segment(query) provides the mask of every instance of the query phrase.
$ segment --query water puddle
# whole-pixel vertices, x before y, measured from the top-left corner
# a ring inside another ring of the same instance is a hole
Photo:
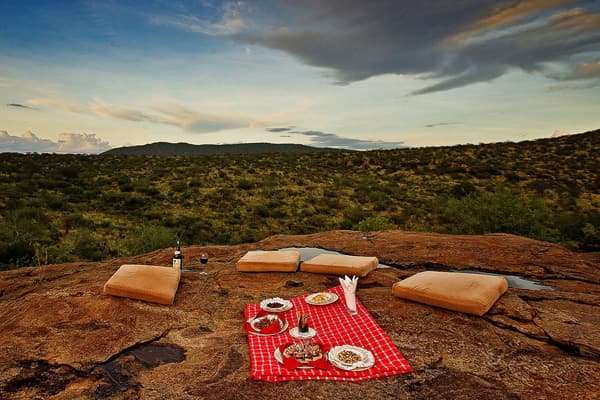
[[[452,272],[469,273],[475,273],[500,276],[506,277],[509,287],[516,288],[534,290],[557,290],[553,287],[547,286],[524,278],[519,276],[498,274],[471,270],[451,270]],[[315,247],[289,247],[278,249],[281,250],[294,250],[299,252],[301,257],[301,261],[306,261],[320,254],[344,254],[339,252]],[[383,264],[379,264],[378,268],[393,268],[384,264]]]
[[[514,288],[533,290],[556,290],[556,288],[549,286],[544,285],[540,283],[529,280],[519,276],[498,274],[473,270],[452,270],[452,272],[467,273],[474,273],[487,275],[502,276],[507,280],[509,287]]]
[[[294,250],[299,252],[301,257],[302,262],[313,258],[318,255],[323,254],[333,254],[344,255],[342,253],[335,251],[312,247],[291,247],[287,248],[282,248],[278,250]],[[391,268],[391,267],[383,264],[379,264],[377,268]]]

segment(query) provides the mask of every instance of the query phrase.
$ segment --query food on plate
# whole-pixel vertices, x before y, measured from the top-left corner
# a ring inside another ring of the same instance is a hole
[[[279,297],[274,297],[272,298],[265,299],[260,302],[260,306],[263,310],[271,312],[281,312],[286,311],[292,307],[292,303],[288,300],[283,299]]]
[[[358,354],[353,351],[347,350],[343,350],[337,354],[337,359],[342,362],[350,365],[355,363],[361,361],[362,357]]]
[[[285,357],[292,358],[296,359],[297,361],[306,363],[317,360],[323,357],[323,353],[322,352],[319,344],[313,343],[294,343],[284,348],[283,354]]]
[[[329,300],[330,299],[330,295],[326,293],[320,293],[312,297],[312,301],[317,302],[324,302]]]
[[[278,320],[276,319],[267,317],[263,317],[255,320],[252,325],[254,329],[259,330],[266,328],[270,326]]]

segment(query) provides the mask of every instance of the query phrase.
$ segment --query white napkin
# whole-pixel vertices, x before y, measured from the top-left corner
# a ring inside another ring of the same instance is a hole
[[[340,283],[343,289],[345,301],[348,309],[351,314],[357,314],[356,297],[356,290],[358,278],[354,276],[350,279],[346,274],[345,279],[339,278]]]

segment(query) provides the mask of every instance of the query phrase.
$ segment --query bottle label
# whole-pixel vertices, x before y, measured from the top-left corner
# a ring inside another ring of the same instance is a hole
[[[173,261],[173,268],[181,269],[181,265],[182,261],[183,260],[174,258]]]

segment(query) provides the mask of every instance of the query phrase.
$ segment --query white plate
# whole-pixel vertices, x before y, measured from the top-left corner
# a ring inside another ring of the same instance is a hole
[[[314,337],[316,335],[316,331],[312,328],[308,327],[308,332],[304,333],[299,331],[298,327],[293,327],[295,328],[290,329],[289,333],[292,337],[300,339],[305,339]]]
[[[305,300],[308,304],[315,305],[326,305],[331,304],[338,300],[338,295],[334,293],[326,292],[321,292],[317,293],[314,293],[307,296]]]
[[[259,336],[271,336],[283,333],[287,329],[289,325],[287,321],[283,321],[278,317],[274,315],[268,315],[264,317],[255,318],[251,318],[247,321],[250,325],[254,331],[248,331],[248,333],[253,334]],[[258,329],[254,326],[258,321],[263,319],[268,318],[272,320],[277,320],[279,323],[281,328],[280,331],[272,333],[261,333],[260,328]]]
[[[293,308],[293,304],[288,300],[283,299],[278,297],[274,297],[276,298],[271,298],[263,300],[260,303],[260,308],[266,311],[271,312],[284,312],[289,310]],[[273,308],[268,306],[269,303],[275,303],[275,302],[283,304],[283,306],[278,308]]]
[[[282,355],[279,349],[280,348],[276,348],[274,355],[275,358],[279,363],[284,364]],[[302,365],[297,367],[299,369],[311,369],[315,367],[307,365],[306,365]],[[327,353],[323,354],[323,357],[327,357]]]
[[[336,346],[331,349],[328,354],[328,358],[333,365],[341,369],[351,371],[362,371],[371,368],[375,363],[374,355],[370,351],[360,347],[348,345],[344,345],[342,346]],[[339,359],[338,356],[342,351],[350,351],[359,355],[361,359],[355,363],[349,364]]]

